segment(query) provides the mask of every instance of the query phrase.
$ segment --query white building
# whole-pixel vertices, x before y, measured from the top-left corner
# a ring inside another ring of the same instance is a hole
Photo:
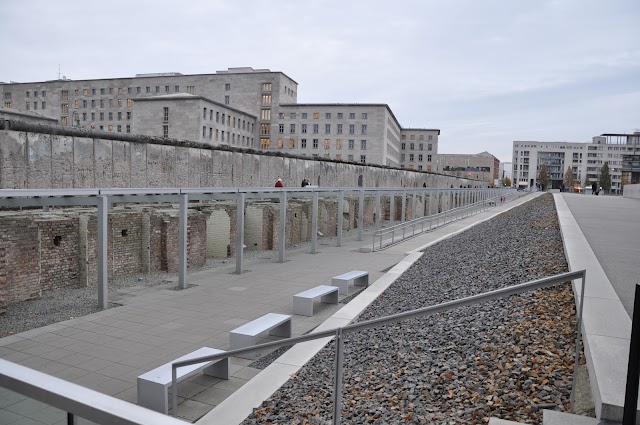
[[[560,188],[563,183],[564,177],[568,167],[572,167],[576,186],[584,188],[599,180],[602,166],[608,161],[611,178],[611,192],[618,193],[621,188],[622,162],[623,149],[619,144],[607,143],[607,138],[603,136],[595,136],[590,143],[555,142],[513,141],[513,177],[514,185],[525,188],[534,187],[542,164],[546,165],[551,183],[551,188]]]

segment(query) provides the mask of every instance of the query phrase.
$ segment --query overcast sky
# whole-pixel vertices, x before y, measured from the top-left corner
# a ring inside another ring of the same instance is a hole
[[[39,81],[57,78],[59,63],[62,74],[71,79],[126,77],[152,72],[211,73],[231,67],[247,66],[282,71],[299,83],[298,102],[388,103],[403,127],[441,128],[439,153],[478,153],[486,150],[504,161],[511,161],[512,141],[523,140],[587,142],[600,133],[629,132],[640,127],[640,2],[636,0],[485,0],[397,1],[210,0],[202,1],[128,0],[88,1],[2,0],[0,11],[0,39],[3,45],[0,62],[0,81]]]

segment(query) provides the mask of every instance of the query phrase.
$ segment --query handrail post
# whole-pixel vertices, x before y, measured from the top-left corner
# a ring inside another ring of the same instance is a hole
[[[245,193],[238,193],[237,202],[237,209],[236,232],[236,274],[243,274],[243,261],[244,239],[244,225],[245,197]]]
[[[286,239],[286,220],[287,198],[287,194],[284,190],[280,194],[280,212],[279,216],[280,222],[279,232],[278,261],[280,263],[285,263]]]
[[[575,390],[576,386],[575,384],[579,362],[579,352],[581,332],[581,325],[583,313],[585,292],[586,270],[583,270],[582,275],[581,289],[580,300],[580,308],[578,314],[577,320],[576,341],[575,351],[573,380],[574,384],[571,391],[570,398],[570,412],[574,413]],[[637,385],[636,387],[636,400],[637,398]],[[637,378],[636,381],[637,384]]]
[[[343,226],[344,204],[344,190],[340,190],[338,193],[338,206],[337,229],[337,247],[342,247]]]
[[[640,376],[640,285],[636,283],[635,292],[632,326],[629,353],[624,406],[622,425],[635,425],[637,412],[636,414],[638,395],[638,380]]]
[[[375,229],[377,230],[381,229],[382,225],[381,208],[381,193],[379,189],[378,191],[377,189],[375,197],[376,203],[375,209],[376,207],[376,216]]]
[[[172,385],[171,389],[172,393],[172,415],[177,418],[177,367],[174,365],[172,365]]]
[[[336,330],[335,343],[336,343],[335,366],[334,398],[333,408],[333,425],[339,425],[341,420],[342,393],[343,379],[343,333],[341,327]]]
[[[318,193],[314,191],[312,198],[312,212],[311,245],[311,249],[310,254],[317,254],[318,223]]]
[[[358,211],[358,235],[357,240],[359,241],[363,241],[364,221],[363,214],[364,216],[364,206],[365,194],[364,189],[361,189],[359,200]]]
[[[404,189],[402,193],[401,212],[401,222],[405,222],[406,216],[406,189]]]
[[[390,213],[389,226],[394,226],[395,222],[395,192],[392,191],[389,196],[390,196]]]
[[[98,272],[98,305],[103,310],[108,309],[108,266],[107,262],[108,248],[108,212],[109,204],[108,197],[104,195],[97,196],[97,219],[98,223],[97,228],[97,250],[98,262],[97,266]]]
[[[178,282],[178,289],[185,289],[188,287],[187,276],[187,257],[188,235],[188,194],[184,193],[179,195],[179,251]]]

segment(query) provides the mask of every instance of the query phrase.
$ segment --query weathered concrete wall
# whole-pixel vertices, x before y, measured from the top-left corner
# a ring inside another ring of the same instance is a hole
[[[624,185],[623,192],[623,197],[627,198],[640,199],[640,184],[626,184],[628,185]]]
[[[51,127],[15,121],[0,121],[0,188],[8,189],[77,188],[141,188],[164,187],[272,187],[278,178],[282,179],[286,187],[298,187],[305,176],[314,184],[325,187],[357,187],[360,176],[364,187],[416,187],[445,188],[468,184],[468,180],[438,174],[371,165],[362,165],[321,158],[311,159],[307,157],[224,146],[212,146],[198,142],[158,138],[122,133],[113,133],[64,127]]]

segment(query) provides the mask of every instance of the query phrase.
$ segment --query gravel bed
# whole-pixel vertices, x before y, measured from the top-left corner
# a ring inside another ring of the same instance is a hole
[[[575,309],[570,283],[558,286],[462,308],[428,318],[410,320],[348,335],[345,344],[344,380],[342,422],[353,424],[417,423],[422,424],[485,424],[491,416],[520,422],[541,423],[543,409],[568,410],[572,379],[575,326]],[[360,321],[435,304],[568,271],[552,196],[544,195],[425,250],[425,254],[361,314]],[[245,424],[271,423],[316,424],[331,423],[332,409],[334,346],[329,344],[245,420]]]

